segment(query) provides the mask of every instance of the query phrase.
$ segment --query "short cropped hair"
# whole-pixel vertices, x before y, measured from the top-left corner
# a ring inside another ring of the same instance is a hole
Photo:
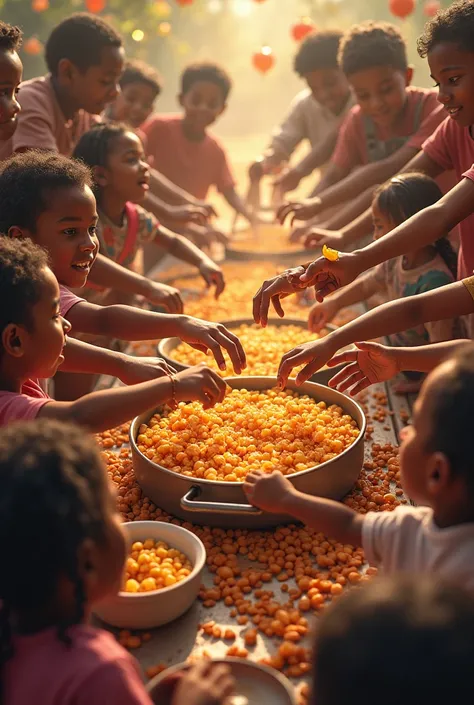
[[[131,59],[126,62],[123,74],[120,79],[120,87],[123,88],[128,85],[138,83],[145,84],[151,88],[155,94],[155,98],[161,93],[163,85],[162,79],[159,73],[149,65],[141,60]]]
[[[204,81],[212,83],[218,86],[222,92],[224,102],[226,101],[233,85],[230,77],[224,69],[217,64],[206,62],[190,64],[184,71],[181,77],[181,93],[184,95],[191,90],[192,86],[199,81]]]
[[[294,60],[294,69],[297,74],[302,77],[311,72],[323,69],[334,69],[338,67],[338,50],[343,33],[336,30],[329,30],[327,31],[315,32],[308,36],[301,44]]]
[[[342,69],[347,76],[378,66],[389,66],[404,72],[408,67],[406,44],[400,32],[394,25],[384,22],[367,21],[353,26],[342,38],[339,51],[339,63]]]
[[[103,49],[107,47],[121,48],[122,44],[122,39],[119,33],[110,25],[99,17],[86,13],[75,13],[58,24],[52,31],[46,43],[45,56],[47,67],[51,74],[56,75],[61,59],[69,59],[80,71],[84,72],[92,66],[98,66],[101,62]]]

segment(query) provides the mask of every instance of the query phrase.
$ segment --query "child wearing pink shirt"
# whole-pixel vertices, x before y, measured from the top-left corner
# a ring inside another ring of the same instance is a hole
[[[86,625],[93,605],[120,590],[127,549],[120,518],[104,466],[94,442],[77,427],[50,421],[17,424],[0,432],[0,475],[2,486],[0,501],[0,546],[5,559],[14,561],[14,536],[26,546],[34,535],[35,548],[28,560],[36,580],[27,580],[19,573],[15,576],[3,571],[0,579],[1,629],[0,633],[2,701],[11,705],[105,705],[153,705],[142,682],[137,662],[108,632]],[[202,662],[179,680],[173,698],[173,705],[219,705],[233,692],[234,683],[228,668]]]
[[[429,575],[474,592],[474,490],[472,460],[472,400],[474,396],[474,344],[462,347],[454,356],[431,372],[425,381],[413,411],[413,424],[405,429],[400,454],[400,473],[403,492],[419,506],[401,506],[389,511],[358,513],[344,504],[298,492],[289,480],[279,473],[268,474],[257,472],[247,475],[244,489],[251,503],[263,510],[288,515],[345,544],[363,547],[368,562],[390,576],[400,572],[417,577]]]

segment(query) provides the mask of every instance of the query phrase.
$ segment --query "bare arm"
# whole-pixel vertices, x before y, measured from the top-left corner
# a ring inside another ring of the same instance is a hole
[[[330,301],[332,306],[337,307],[337,310],[348,307],[367,300],[381,289],[373,272],[368,272],[356,280],[350,285],[342,289],[335,292],[326,301]]]
[[[344,179],[349,174],[348,170],[344,169],[332,162],[331,162],[327,169],[311,195],[315,197]]]
[[[150,169],[150,187],[151,195],[158,199],[161,199],[172,204],[176,204],[181,205],[185,204],[198,205],[199,203],[197,199],[183,189],[178,186],[168,179],[162,174],[155,169]],[[146,207],[148,207],[148,202],[145,203]]]
[[[251,223],[253,222],[252,214],[250,213],[242,199],[235,189],[231,188],[222,194],[227,202],[236,212],[244,217]]]
[[[198,268],[204,264],[208,264],[215,266],[213,261],[196,246],[184,237],[174,233],[160,226],[155,242],[160,246],[167,250],[170,254],[177,258]]]
[[[456,352],[459,348],[472,343],[470,339],[458,339],[456,340],[448,341],[411,348],[407,347],[394,348],[397,360],[397,366],[400,371],[410,371],[429,372],[450,356]]]
[[[64,361],[61,366],[61,372],[79,372],[108,375],[119,378],[123,368],[123,358],[127,357],[118,352],[110,350],[89,344],[74,338],[68,337],[67,344],[64,350]]]
[[[124,293],[144,296],[146,299],[149,296],[152,284],[150,280],[116,263],[104,255],[99,254],[92,268],[88,279],[95,284],[106,289],[110,288]]]
[[[333,152],[336,145],[339,130],[335,129],[322,144],[318,144],[296,165],[293,168],[301,178],[308,176],[316,169],[328,162]]]

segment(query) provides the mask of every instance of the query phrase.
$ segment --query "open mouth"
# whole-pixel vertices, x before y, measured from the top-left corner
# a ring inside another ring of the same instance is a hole
[[[447,107],[446,109],[448,113],[451,117],[454,117],[459,114],[462,109],[462,107],[458,106],[460,107]]]
[[[74,270],[82,272],[88,272],[90,269],[93,262],[93,260],[87,260],[89,261],[80,262],[72,264],[71,266]]]

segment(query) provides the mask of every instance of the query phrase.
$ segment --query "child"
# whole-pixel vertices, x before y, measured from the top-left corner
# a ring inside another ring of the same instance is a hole
[[[181,78],[181,92],[179,96],[179,102],[184,111],[184,116],[153,116],[142,127],[148,141],[147,148],[148,152],[153,158],[153,167],[174,183],[188,192],[197,199],[204,200],[211,186],[216,186],[231,207],[250,221],[253,219],[235,190],[235,183],[229,167],[225,151],[216,139],[207,132],[207,128],[216,121],[226,108],[227,99],[231,89],[231,82],[229,77],[221,67],[210,63],[188,65]]]
[[[115,703],[119,705],[153,705],[143,686],[137,662],[110,633],[86,624],[95,602],[116,593],[120,587],[127,551],[126,542],[106,473],[97,448],[91,439],[75,426],[45,420],[32,423],[22,423],[3,430],[0,435],[0,476],[2,484],[0,503],[0,543],[3,555],[14,560],[12,536],[25,545],[34,537],[35,548],[28,560],[34,580],[25,580],[21,572],[3,571],[0,579],[1,621],[1,660],[2,702],[12,705],[25,705],[40,701],[42,705],[67,705]],[[218,705],[232,693],[234,685],[229,669],[202,662],[183,675],[172,705]]]
[[[339,55],[339,62],[353,89],[358,103],[350,112],[341,127],[336,147],[328,169],[317,188],[317,196],[308,202],[287,204],[280,209],[279,218],[283,221],[290,212],[298,219],[308,220],[328,208],[350,201],[369,189],[393,176],[413,158],[444,118],[443,108],[437,102],[435,91],[410,86],[414,70],[407,64],[406,45],[398,29],[392,25],[381,22],[366,22],[355,26],[342,38]]]
[[[124,125],[107,123],[96,126],[81,137],[72,156],[82,161],[92,169],[99,219],[97,231],[101,253],[125,267],[132,268],[139,250],[143,244],[153,242],[170,254],[197,267],[208,286],[216,286],[215,296],[217,300],[225,285],[222,270],[208,257],[184,238],[161,227],[152,214],[135,204],[143,202],[148,191],[150,176],[141,141],[138,136]],[[182,313],[182,304],[178,294],[177,305],[169,310],[174,313]]]
[[[30,420],[38,416],[74,421],[96,432],[117,426],[150,408],[168,402],[172,403],[193,399],[201,400],[204,406],[211,406],[225,397],[226,385],[215,373],[202,366],[191,368],[183,373],[169,374],[162,378],[128,387],[112,389],[90,394],[75,402],[56,402],[45,393],[38,380],[51,378],[64,360],[64,349],[67,344],[66,336],[72,325],[61,315],[60,292],[57,280],[49,267],[46,252],[28,240],[21,241],[3,237],[0,241],[0,284],[1,300],[10,304],[2,307],[0,318],[2,349],[0,359],[0,426],[16,420]]]
[[[445,236],[435,243],[378,266],[346,288],[336,292],[322,303],[317,303],[312,307],[309,317],[309,329],[318,333],[326,324],[331,321],[340,309],[366,300],[377,293],[384,293],[388,301],[421,293],[455,282],[457,272],[457,257],[449,241]],[[420,210],[438,201],[442,196],[440,189],[432,179],[421,174],[406,174],[392,179],[376,191],[372,207],[375,239],[382,237]],[[465,336],[464,327],[459,319],[430,323],[397,334],[390,340],[394,346],[414,346],[457,338]],[[398,392],[418,391],[417,384],[415,379],[414,384],[400,386]]]
[[[75,332],[132,340],[146,340],[177,335],[202,349],[211,349],[221,365],[225,365],[221,350],[221,345],[228,351],[237,371],[245,364],[245,355],[237,337],[220,324],[209,323],[183,315],[158,314],[126,306],[98,306],[87,302],[72,294],[69,289],[85,287],[91,268],[102,265],[96,259],[98,248],[96,232],[97,216],[95,199],[90,187],[91,179],[89,169],[79,162],[59,155],[31,151],[11,158],[0,173],[0,232],[15,237],[29,237],[48,252],[53,270],[61,285],[61,314],[70,318]]]
[[[310,154],[291,168],[286,169],[276,182],[283,191],[293,190],[298,187],[300,180],[328,161],[336,144],[340,124],[353,104],[353,97],[346,76],[338,66],[337,55],[342,32],[329,30],[314,33],[305,39],[301,44],[294,60],[294,70],[307,83],[308,88],[297,95],[291,104],[289,113],[283,123],[274,133],[273,139],[264,154],[251,165],[249,172],[251,183],[258,183],[265,174],[276,174],[279,168],[287,162],[300,142],[306,138],[312,146]]]
[[[150,66],[144,62],[136,59],[131,59],[126,62],[124,70],[120,80],[120,92],[113,103],[106,108],[106,115],[107,119],[118,122],[125,122],[137,131],[153,111],[155,102],[162,90],[162,80],[160,75]]]
[[[463,590],[428,579],[411,579],[407,577],[398,577],[390,580],[376,580],[361,588],[351,590],[323,614],[317,628],[314,650],[314,681],[310,705],[343,705],[350,702],[378,705],[382,699],[385,705],[419,705],[423,703],[438,705],[463,702],[471,687],[470,678],[474,656],[474,605],[472,597]]]
[[[17,98],[18,91],[22,78],[23,67],[18,52],[22,38],[22,31],[18,28],[0,21],[0,145],[11,138],[16,129],[20,107]]]
[[[406,429],[400,451],[400,470],[402,486],[406,495],[420,506],[402,506],[390,512],[359,514],[348,507],[335,501],[310,496],[297,491],[289,480],[277,472],[268,475],[258,472],[247,475],[244,489],[251,503],[264,510],[288,515],[345,544],[363,547],[369,564],[380,567],[388,576],[402,571],[416,577],[431,574],[439,579],[448,581],[474,591],[474,486],[472,470],[471,409],[474,392],[474,344],[465,347],[427,376],[413,410],[413,425]]]

